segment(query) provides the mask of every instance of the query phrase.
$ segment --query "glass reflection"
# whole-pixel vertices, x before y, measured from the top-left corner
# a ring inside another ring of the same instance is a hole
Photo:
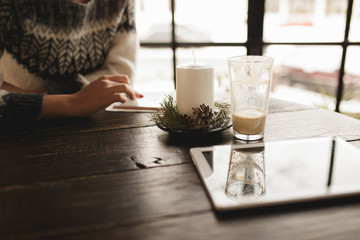
[[[226,196],[232,200],[237,202],[241,202],[249,200],[258,200],[262,199],[265,195],[265,161],[264,157],[265,147],[257,147],[259,148],[243,149],[231,149],[231,157],[228,171],[226,184],[225,191]]]

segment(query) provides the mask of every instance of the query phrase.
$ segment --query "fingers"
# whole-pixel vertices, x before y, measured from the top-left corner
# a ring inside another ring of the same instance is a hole
[[[113,93],[112,96],[112,102],[120,102],[125,103],[127,100],[127,98],[125,94],[123,93]]]
[[[127,75],[104,75],[98,79],[101,84],[102,84],[102,88],[108,89],[107,90],[108,94],[111,95],[114,101],[126,102],[128,98],[132,100],[134,100],[137,98],[141,98],[144,96],[143,95],[134,90],[130,85],[130,82]]]
[[[136,98],[142,98],[145,96],[141,94],[136,91],[135,90],[135,94]]]
[[[127,96],[129,99],[134,100],[137,98],[142,98],[143,96],[143,95],[134,90],[130,85],[124,83],[120,83],[120,84],[113,85],[112,87],[108,88],[111,94],[124,93],[120,95],[122,96],[120,100],[122,102],[125,102],[127,99],[125,97],[125,100],[125,101],[123,101],[124,99],[124,98],[122,98]]]

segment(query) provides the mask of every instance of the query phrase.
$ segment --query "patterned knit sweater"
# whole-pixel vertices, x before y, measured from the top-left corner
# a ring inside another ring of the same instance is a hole
[[[58,94],[73,93],[79,90],[91,81],[105,74],[127,74],[131,80],[134,72],[138,42],[136,36],[134,14],[134,0],[91,0],[86,3],[79,3],[72,0],[0,0],[0,86],[3,81],[26,90],[47,89],[50,94]],[[9,124],[28,124],[38,120],[41,114],[43,98],[43,94],[29,94],[11,93],[0,89],[0,125],[5,126]]]

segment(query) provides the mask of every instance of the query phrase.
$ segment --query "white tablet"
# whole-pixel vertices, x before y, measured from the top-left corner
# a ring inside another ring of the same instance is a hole
[[[311,139],[232,145],[227,145],[199,148],[193,148],[189,151],[214,208],[219,211],[224,211],[293,203],[351,196],[360,195],[360,150],[338,137],[312,138]]]

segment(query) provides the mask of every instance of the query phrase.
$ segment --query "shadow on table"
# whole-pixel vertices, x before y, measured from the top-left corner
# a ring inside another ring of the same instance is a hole
[[[172,145],[183,146],[196,147],[214,145],[230,144],[232,142],[233,138],[232,134],[228,131],[223,131],[225,132],[220,132],[209,134],[178,134],[169,133],[165,135],[164,135],[163,139],[167,144]]]
[[[358,204],[360,200],[360,196],[351,196],[349,197],[344,197],[331,199],[312,201],[290,204],[285,204],[273,206],[265,206],[253,208],[221,212],[214,210],[214,214],[217,219],[221,221],[228,221],[234,219],[245,217],[256,216],[261,216],[278,214],[292,212],[298,212],[313,211],[316,209],[322,210],[320,209],[330,208],[333,206],[343,206],[347,205]]]

